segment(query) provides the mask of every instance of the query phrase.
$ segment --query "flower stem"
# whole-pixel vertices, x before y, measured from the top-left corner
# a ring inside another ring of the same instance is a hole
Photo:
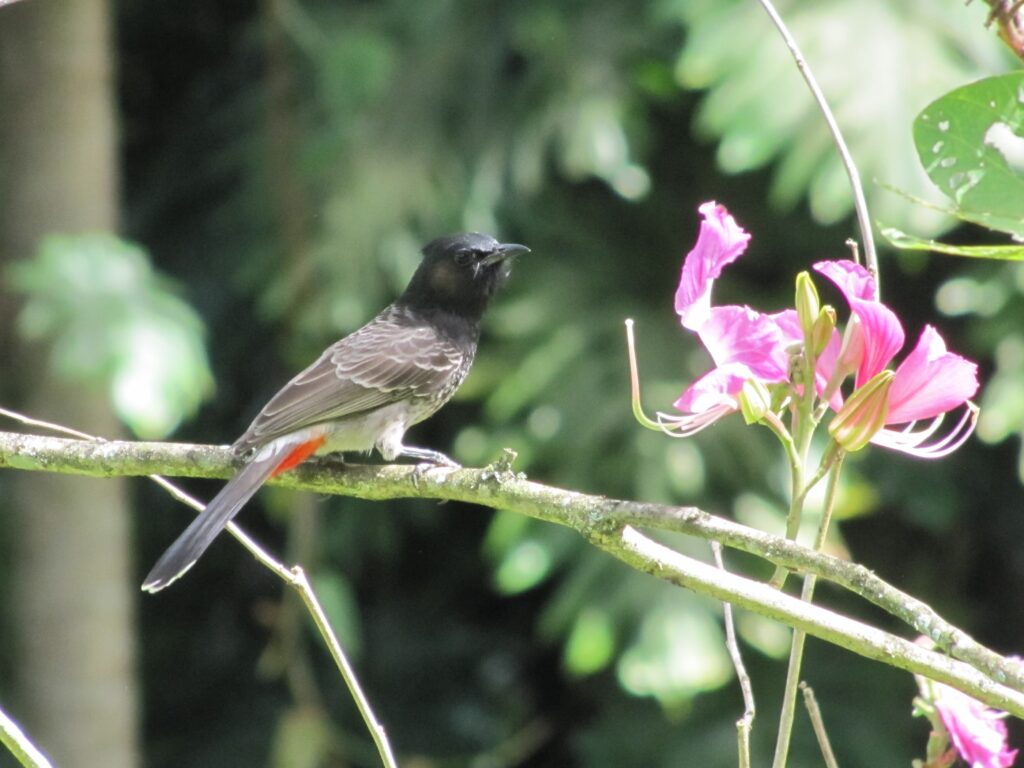
[[[787,514],[786,531],[786,539],[795,540],[799,532],[805,498],[810,485],[805,484],[805,470],[816,421],[813,413],[815,396],[813,385],[813,367],[809,373],[811,384],[804,387],[805,393],[793,406],[793,438],[787,453],[790,462],[791,478],[790,508]],[[776,569],[768,583],[772,586],[781,590],[788,575],[788,570],[780,566]],[[813,478],[812,486],[820,478]],[[803,364],[808,360],[804,357]]]
[[[770,0],[759,0],[781,35],[823,116],[847,174],[854,200],[854,205],[863,241],[867,268],[873,274],[880,291],[880,283],[877,257],[869,215],[858,171],[833,114],[810,68],[792,35]]]
[[[795,714],[802,658],[807,633],[799,630],[794,630],[791,643],[790,657],[785,686],[775,753],[772,768],[783,768],[786,764]],[[819,551],[823,548],[834,509],[837,495],[838,481],[844,455],[843,451],[838,451],[830,469],[825,502],[822,517],[814,544],[814,550]],[[801,601],[812,602],[817,576],[809,573],[804,579],[801,595]],[[800,493],[801,503],[804,494]]]

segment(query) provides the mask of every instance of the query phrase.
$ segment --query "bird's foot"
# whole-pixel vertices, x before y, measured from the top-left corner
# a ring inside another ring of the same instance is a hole
[[[319,457],[322,461],[328,462],[333,466],[338,467],[343,469],[348,466],[348,462],[345,460],[343,452],[339,451],[334,451],[329,453],[324,454]]]
[[[455,462],[442,454],[437,454],[442,457],[445,461],[434,461],[433,458],[429,461],[420,462],[414,466],[411,476],[411,480],[414,487],[418,490],[420,486],[420,483],[429,471],[437,469],[462,469],[461,465]]]

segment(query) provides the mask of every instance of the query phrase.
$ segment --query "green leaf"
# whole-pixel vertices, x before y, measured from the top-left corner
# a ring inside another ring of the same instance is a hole
[[[966,9],[960,0],[933,0],[924,13],[919,4],[871,0],[828,0],[824,2],[790,2],[776,3],[801,48],[830,104],[864,181],[878,179],[927,198],[938,197],[914,156],[907,126],[934,95],[1001,69],[1001,54],[984,28],[985,8],[977,3]],[[821,117],[797,69],[760,5],[739,0],[663,0],[664,13],[679,18],[688,30],[676,70],[677,81],[685,88],[707,90],[697,113],[697,131],[720,142],[716,152],[719,165],[729,172],[745,172],[774,163],[772,199],[787,208],[806,198],[817,220],[833,223],[847,216],[853,206],[849,185]],[[952,223],[939,211],[910,207],[868,183],[865,193],[872,213],[907,230],[934,236]],[[865,40],[886,41],[867,54]]]
[[[913,130],[915,145],[923,167],[934,184],[957,204],[959,216],[1024,239],[1024,72],[1013,73],[987,78],[951,91],[925,108],[914,121]]]
[[[167,436],[183,418],[193,413],[213,387],[203,341],[203,325],[195,312],[172,291],[168,283],[153,270],[143,249],[107,234],[45,237],[35,257],[15,264],[9,273],[13,288],[27,296],[18,320],[21,332],[27,339],[51,341],[51,365],[59,375],[108,388],[116,412],[138,436],[151,439]]]
[[[881,233],[894,247],[906,250],[922,250],[964,257],[1016,261],[1024,261],[1024,245],[986,245],[962,246],[942,243],[934,240],[916,237],[905,233],[895,228],[882,228]]]

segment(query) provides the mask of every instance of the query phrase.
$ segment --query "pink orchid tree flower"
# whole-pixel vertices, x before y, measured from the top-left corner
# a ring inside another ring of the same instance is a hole
[[[957,449],[972,433],[977,422],[978,408],[969,400],[978,390],[977,365],[949,351],[935,327],[929,325],[924,328],[914,349],[896,369],[890,386],[885,390],[887,414],[882,428],[871,438],[871,443],[923,458],[940,458]],[[886,368],[904,344],[905,334],[896,314],[878,301],[874,279],[865,268],[851,261],[825,261],[814,265],[815,270],[832,280],[844,295],[850,305],[853,318],[848,326],[838,364],[851,366],[856,371],[855,386],[859,388]],[[960,420],[948,434],[930,442],[942,423],[946,414],[963,405],[965,410]],[[909,425],[902,430],[890,429],[890,425]],[[916,422],[930,420],[926,426],[918,429]]]
[[[758,312],[746,306],[711,306],[711,293],[714,282],[721,274],[724,267],[738,259],[746,249],[750,236],[724,207],[712,201],[698,207],[703,219],[696,244],[685,258],[675,300],[675,309],[684,327],[695,332],[711,356],[715,367],[689,387],[674,404],[680,414],[657,413],[657,425],[675,437],[692,435],[723,417],[740,409],[739,395],[746,383],[776,384],[788,381],[790,374],[791,349],[803,341],[803,334],[795,310],[785,310],[771,315]],[[823,391],[831,371],[827,364],[830,355],[825,353],[816,373],[817,388]],[[638,405],[638,385],[635,360],[631,360],[634,383],[634,410],[644,424]],[[838,350],[839,339],[837,334],[828,349],[833,359]]]
[[[711,201],[699,206],[703,218],[697,242],[684,261],[679,285],[675,297],[675,308],[683,326],[696,333],[708,351],[716,367],[689,387],[674,404],[683,416],[658,414],[659,422],[676,434],[687,435],[704,428],[723,416],[739,409],[738,395],[747,381],[756,380],[765,383],[779,383],[788,378],[788,356],[784,349],[798,339],[790,335],[795,324],[780,322],[781,316],[795,314],[792,310],[775,316],[764,314],[745,306],[711,306],[711,290],[723,268],[738,259],[745,251],[751,237],[724,207]]]
[[[676,436],[690,436],[741,408],[741,395],[747,385],[790,385],[794,394],[801,394],[803,386],[790,381],[794,356],[806,341],[797,312],[791,309],[768,315],[745,306],[712,306],[711,295],[715,280],[746,251],[750,236],[724,207],[712,201],[698,207],[703,218],[697,242],[685,258],[675,298],[675,309],[684,327],[696,333],[716,366],[688,387],[674,404],[679,414],[658,413],[656,422],[645,417],[639,404],[639,387],[631,330],[629,326],[634,411],[641,423]],[[935,328],[926,326],[915,348],[882,386],[873,387],[872,398],[861,396],[859,406],[875,420],[856,447],[868,441],[923,458],[939,458],[955,450],[970,436],[976,424],[978,409],[969,399],[978,389],[976,365],[948,351]],[[852,315],[843,336],[830,329],[831,337],[814,359],[815,390],[838,413],[845,402],[839,385],[853,373],[855,392],[884,371],[905,343],[905,332],[896,314],[878,300],[877,284],[870,272],[850,260],[818,262],[814,268],[835,283],[849,303]],[[966,409],[958,424],[946,435],[935,438],[946,413],[962,406]],[[858,433],[857,413],[843,425],[846,431]],[[931,420],[926,426],[918,427],[919,420]],[[908,425],[902,429],[891,429],[892,425]]]
[[[1004,721],[1006,713],[988,707],[970,696],[944,684],[933,682],[934,705],[955,749],[971,768],[1007,768],[1013,765],[1018,751],[1007,748],[1007,728]]]

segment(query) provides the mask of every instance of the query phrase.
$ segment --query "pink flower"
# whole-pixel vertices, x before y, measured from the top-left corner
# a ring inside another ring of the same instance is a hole
[[[1007,714],[990,708],[967,695],[946,685],[932,682],[935,696],[934,705],[950,737],[951,742],[965,762],[973,768],[1007,768],[1013,764],[1018,751],[1007,749],[1007,729],[1003,719]]]
[[[972,434],[977,418],[977,407],[968,401],[978,390],[977,365],[947,350],[945,343],[933,326],[925,327],[914,349],[897,368],[888,393],[886,425],[909,424],[904,430],[880,429],[870,442],[923,458],[939,458],[955,450]],[[856,371],[855,384],[858,388],[888,366],[905,341],[905,333],[895,313],[876,300],[877,292],[874,280],[865,268],[850,261],[827,261],[815,264],[814,268],[834,282],[847,299],[855,318],[848,328],[837,363]],[[947,435],[932,443],[928,442],[940,426],[945,414],[962,405],[966,407],[963,417]],[[916,430],[915,421],[933,419],[929,425]]]
[[[699,208],[703,218],[697,242],[684,261],[679,285],[675,297],[675,308],[684,327],[697,333],[716,365],[714,369],[690,386],[674,405],[688,415],[681,417],[659,414],[659,420],[677,434],[692,434],[739,408],[737,397],[745,382],[751,379],[774,383],[786,380],[788,373],[788,359],[784,348],[796,340],[786,332],[793,330],[793,322],[786,329],[779,322],[779,316],[765,315],[745,306],[711,306],[711,290],[722,269],[744,253],[750,238],[723,206],[711,202],[703,203]]]
[[[696,332],[717,367],[692,384],[674,404],[684,415],[658,414],[660,424],[675,435],[691,435],[720,418],[739,409],[738,395],[747,381],[755,380],[767,384],[786,382],[789,377],[791,349],[804,340],[799,320],[794,309],[767,315],[745,306],[711,306],[711,290],[722,269],[744,253],[750,238],[723,206],[708,201],[698,208],[704,218],[696,244],[684,260],[680,281],[675,297],[675,308],[684,327]],[[824,364],[818,366],[816,381],[819,392],[827,385],[830,368]],[[834,359],[840,342],[837,334],[821,360]]]
[[[976,365],[948,351],[937,330],[926,326],[915,348],[892,374],[885,374],[885,386],[872,386],[872,398],[862,396],[843,413],[844,397],[839,387],[847,376],[854,373],[855,393],[884,371],[904,344],[905,333],[895,313],[879,301],[876,282],[868,271],[851,261],[823,261],[814,268],[837,285],[847,299],[852,315],[842,339],[828,321],[816,346],[814,388],[839,415],[836,433],[858,448],[870,442],[921,457],[936,458],[954,451],[974,430],[978,409],[968,400],[977,390]],[[698,208],[703,218],[696,244],[686,256],[675,296],[675,309],[684,327],[696,333],[716,366],[688,387],[674,404],[681,414],[658,413],[656,423],[644,417],[639,404],[639,386],[630,333],[634,412],[643,424],[680,436],[692,435],[739,408],[741,394],[748,383],[767,385],[787,384],[796,396],[803,392],[803,382],[791,382],[793,360],[805,344],[805,331],[794,309],[766,315],[747,306],[712,306],[711,294],[716,278],[744,253],[751,238],[723,206],[708,201]],[[948,435],[933,439],[946,413],[964,404],[966,413]],[[929,418],[932,422],[918,429],[916,421]],[[816,317],[804,318],[812,330]],[[902,431],[887,427],[906,424]]]

